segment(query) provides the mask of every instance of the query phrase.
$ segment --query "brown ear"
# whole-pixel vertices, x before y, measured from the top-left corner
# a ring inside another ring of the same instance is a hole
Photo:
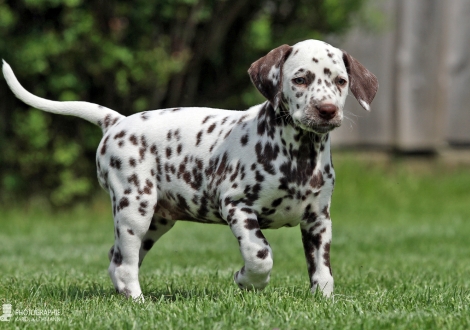
[[[253,83],[260,92],[272,105],[275,109],[278,107],[282,94],[282,68],[284,63],[292,51],[292,47],[288,45],[283,45],[272,50],[265,56],[261,58],[252,64],[249,69],[248,72]]]
[[[370,105],[376,94],[378,89],[378,81],[375,75],[373,74],[354,58],[343,50],[343,60],[347,70],[350,82],[349,87],[353,94],[364,109],[370,112]]]

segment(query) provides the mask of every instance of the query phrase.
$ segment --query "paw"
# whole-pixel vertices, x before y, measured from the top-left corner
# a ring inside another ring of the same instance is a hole
[[[117,293],[124,295],[124,296],[129,299],[130,297],[134,302],[141,303],[145,302],[145,300],[142,293],[139,291],[133,293],[131,290],[125,287],[123,289],[119,289],[115,288]]]
[[[239,271],[235,272],[234,276],[234,280],[240,289],[245,290],[263,290],[268,284],[270,279],[270,275],[254,276],[246,276],[248,275],[244,267]]]
[[[328,298],[332,297],[333,293],[334,282],[333,277],[328,277],[330,278],[324,278],[316,280],[314,278],[313,283],[313,284],[311,288],[311,291],[314,295],[317,290],[321,291],[324,297]]]

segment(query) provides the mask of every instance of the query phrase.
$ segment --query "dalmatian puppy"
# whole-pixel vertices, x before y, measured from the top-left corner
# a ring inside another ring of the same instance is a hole
[[[96,159],[99,183],[110,194],[115,230],[115,242],[109,252],[109,273],[116,290],[128,297],[143,300],[138,277],[139,269],[145,256],[159,238],[171,229],[177,220],[228,225],[238,242],[245,265],[233,275],[235,283],[242,289],[262,289],[268,284],[273,263],[273,252],[261,230],[300,225],[301,233],[312,291],[320,290],[326,297],[333,293],[333,278],[330,263],[330,248],[332,233],[330,214],[330,204],[335,178],[330,152],[330,131],[341,125],[344,105],[349,89],[363,107],[368,110],[378,88],[377,78],[349,54],[322,41],[306,40],[291,46],[283,44],[252,64],[248,72],[254,85],[268,101],[244,111],[235,111],[205,108],[175,108],[142,112],[126,117],[109,108],[86,102],[56,102],[34,96],[21,86],[7,62],[3,62],[3,73],[10,88],[17,97],[30,106],[49,112],[80,117],[100,127],[104,134],[98,148]]]

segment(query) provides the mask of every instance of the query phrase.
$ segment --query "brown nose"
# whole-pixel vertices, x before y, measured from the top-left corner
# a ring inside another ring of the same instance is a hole
[[[338,109],[335,105],[331,104],[324,104],[316,106],[317,109],[321,118],[326,120],[330,120],[335,117],[336,113],[337,113]]]

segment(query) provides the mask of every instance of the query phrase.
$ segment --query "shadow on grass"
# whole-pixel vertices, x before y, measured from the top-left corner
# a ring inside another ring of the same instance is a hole
[[[243,300],[247,299],[250,300],[254,297],[273,299],[277,299],[280,297],[296,297],[302,299],[326,299],[318,289],[313,295],[307,286],[269,286],[263,290],[242,290],[233,283],[220,283],[209,287],[202,285],[180,285],[169,286],[165,289],[150,290],[144,293],[145,299],[154,302],[174,302],[182,300],[197,300],[201,298],[212,301],[219,301],[235,297],[239,297]]]
[[[168,287],[165,289],[160,289],[144,292],[145,299],[154,302],[174,302],[182,300],[191,300],[203,298],[207,300],[213,301],[217,301],[223,299],[229,295],[233,295],[240,294],[242,291],[235,287],[225,288],[227,287],[221,288],[219,287],[209,288],[202,286],[198,287],[192,286],[189,288],[186,286],[181,288],[175,287]]]

